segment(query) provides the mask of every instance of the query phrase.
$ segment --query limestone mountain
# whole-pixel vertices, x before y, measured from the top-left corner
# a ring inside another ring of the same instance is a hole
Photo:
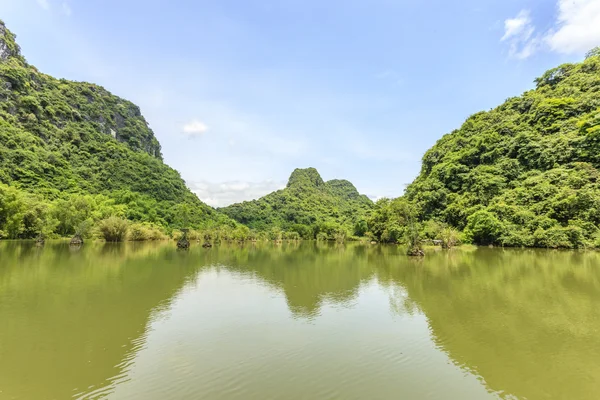
[[[179,173],[163,163],[160,144],[136,105],[112,94],[102,87],[91,83],[77,82],[54,78],[39,71],[22,56],[14,35],[0,20],[0,183],[53,200],[67,193],[104,194],[117,203],[127,205],[126,217],[136,220],[147,220],[165,225],[174,222],[173,210],[176,205],[185,203],[190,206],[192,222],[218,218],[217,213],[198,199],[186,186]]]
[[[353,184],[345,180],[332,180],[325,183],[316,169],[312,168],[294,170],[285,188],[267,195],[259,199],[232,205],[219,210],[233,219],[254,229],[263,230],[275,227],[290,231],[296,231],[306,238],[311,238],[322,231],[330,236],[341,229],[347,234],[364,233],[355,231],[360,231],[373,205],[372,201],[367,196],[359,194]]]
[[[468,119],[461,128],[441,138],[424,156],[420,176],[407,188],[406,198],[417,206],[422,220],[440,220],[466,232],[467,238],[478,244],[491,244],[515,246],[560,247],[583,247],[598,239],[598,228],[600,224],[600,49],[590,51],[584,62],[563,65],[548,71],[535,81],[536,87],[490,111],[477,113]]]

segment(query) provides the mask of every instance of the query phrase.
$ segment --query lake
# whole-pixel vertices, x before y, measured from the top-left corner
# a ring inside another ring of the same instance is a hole
[[[600,253],[565,251],[471,248],[429,252],[424,259],[410,259],[396,246],[303,243],[224,245],[205,250],[195,243],[189,251],[176,251],[174,242],[113,244],[87,243],[79,250],[61,242],[38,247],[31,243],[0,241],[0,399],[488,399],[597,399],[600,395]]]

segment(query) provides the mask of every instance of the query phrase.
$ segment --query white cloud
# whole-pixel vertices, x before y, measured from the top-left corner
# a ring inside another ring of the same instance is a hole
[[[72,12],[72,10],[68,3],[67,2],[63,2],[62,5],[62,12],[67,16],[71,16]],[[43,0],[45,1],[47,0]]]
[[[514,18],[505,20],[504,25],[505,29],[505,33],[501,40],[504,41],[508,39],[516,37],[519,39],[529,39],[533,33],[534,29],[531,19],[530,14],[528,10],[521,10],[518,15]]]
[[[187,182],[189,188],[204,202],[214,207],[222,207],[236,203],[256,199],[277,190],[281,189],[285,187],[285,182],[277,182],[269,180],[267,181],[257,182],[234,181],[219,183],[214,183],[205,181]]]
[[[578,53],[584,53],[596,46],[600,45],[600,0],[558,0],[559,13],[557,23],[557,28],[548,33],[545,39],[551,50],[556,52],[569,54]]]
[[[37,0],[38,5],[44,9],[47,10],[50,8],[50,4],[49,4],[48,0]]]
[[[208,126],[203,122],[196,120],[194,120],[184,125],[182,129],[184,134],[190,138],[198,137],[202,135],[208,131]]]
[[[533,54],[539,45],[539,40],[537,37],[533,37],[535,30],[530,14],[528,10],[521,10],[516,17],[505,20],[504,25],[504,30],[505,32],[501,40],[509,43],[509,52],[511,57],[522,59],[527,58]]]
[[[511,57],[522,59],[527,58],[542,48],[555,52],[566,54],[582,54],[600,44],[600,0],[557,0],[558,14],[552,28],[543,33],[535,34],[535,28],[528,10],[523,10],[514,18],[507,19],[504,24],[504,34],[500,41],[509,43],[509,53]]]

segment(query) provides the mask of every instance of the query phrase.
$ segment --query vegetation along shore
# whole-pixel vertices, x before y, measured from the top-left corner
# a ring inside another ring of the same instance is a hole
[[[492,110],[472,115],[460,128],[444,136],[423,156],[421,172],[400,198],[372,201],[346,180],[324,181],[315,168],[293,170],[286,187],[259,199],[216,209],[204,204],[186,186],[179,173],[163,162],[160,145],[137,106],[94,84],[57,79],[40,72],[23,57],[13,35],[0,20],[0,239],[38,239],[66,237],[103,238],[108,241],[176,239],[183,228],[189,229],[188,239],[201,242],[275,240],[358,240],[407,244],[410,251],[419,253],[422,243],[429,241],[447,248],[462,243],[499,246],[561,248],[600,248],[600,49],[591,50],[583,62],[556,67],[535,80],[536,87]]]

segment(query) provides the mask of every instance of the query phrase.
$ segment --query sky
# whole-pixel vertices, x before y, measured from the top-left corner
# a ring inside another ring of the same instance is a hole
[[[581,61],[587,51],[600,44],[600,0],[249,0],[0,0],[0,17],[16,35],[25,58],[43,72],[60,78],[97,83],[119,96],[137,103],[161,144],[165,162],[180,172],[188,185],[204,202],[216,207],[256,198],[283,187],[294,168],[316,167],[324,179],[349,179],[359,191],[374,199],[399,196],[419,172],[422,155],[444,135],[458,128],[471,114],[496,107],[506,99],[533,88],[534,79],[560,63]]]

